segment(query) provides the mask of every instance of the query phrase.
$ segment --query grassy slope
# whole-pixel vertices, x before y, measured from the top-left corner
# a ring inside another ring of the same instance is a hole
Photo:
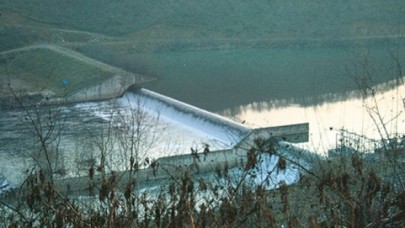
[[[104,80],[118,72],[116,70],[90,63],[79,57],[73,56],[69,53],[64,53],[47,48],[37,47],[32,47],[34,48],[21,51],[11,52],[2,55],[4,60],[0,66],[1,78],[11,78],[11,79],[29,83],[34,91],[50,90],[55,92],[57,96],[61,96],[69,94],[93,83]],[[68,84],[64,85],[64,79],[68,80]]]
[[[116,41],[116,38],[100,34],[83,31],[59,28],[59,27],[51,24],[43,23],[34,20],[34,19],[27,17],[20,12],[10,9],[0,7],[0,51],[4,51],[25,46],[28,45],[42,43],[56,43],[60,44],[67,43],[79,43],[107,41]]]
[[[91,54],[94,58],[129,69],[148,74],[148,70],[142,70],[142,60],[134,60],[130,52],[147,51],[181,49],[186,41],[186,48],[200,42],[204,46],[215,46],[227,45],[229,40],[236,42],[242,41],[240,46],[245,45],[245,41],[255,40],[306,39],[333,39],[345,37],[384,36],[397,34],[405,29],[405,13],[401,13],[401,9],[405,7],[405,2],[393,0],[381,1],[358,0],[354,2],[345,0],[333,1],[311,0],[294,0],[290,1],[274,0],[260,0],[252,2],[241,0],[224,1],[204,0],[171,0],[167,1],[131,0],[110,1],[106,0],[33,1],[27,0],[5,0],[0,3],[0,52],[35,44],[52,44],[76,47],[84,53]],[[53,74],[49,65],[31,74],[36,80]],[[30,63],[19,61],[15,68],[21,71],[36,67]],[[77,75],[74,67],[66,67],[65,75]],[[45,63],[68,65],[74,63],[45,61]],[[48,57],[35,56],[36,60],[47,59]],[[117,59],[125,62],[117,64]],[[114,53],[108,55],[105,50]]]
[[[405,35],[405,14],[402,9],[405,8],[405,2],[395,0],[379,1],[358,0],[354,2],[342,0],[338,1],[304,0],[283,1],[279,0],[260,0],[253,2],[238,0],[231,1],[197,0],[156,1],[142,0],[122,0],[118,1],[98,0],[43,1],[17,0],[4,0],[0,5],[0,50],[6,50],[36,43],[83,44],[95,41],[102,42],[108,41],[109,48],[116,43],[125,49],[134,48],[133,41],[142,42],[136,47],[141,50],[156,50],[156,46],[166,43],[176,49],[181,48],[184,42],[199,43],[205,46],[216,45],[229,42],[242,42],[242,47],[245,42],[260,40],[265,43],[276,40],[304,39],[333,40],[341,38],[350,38],[397,35],[399,33]]]

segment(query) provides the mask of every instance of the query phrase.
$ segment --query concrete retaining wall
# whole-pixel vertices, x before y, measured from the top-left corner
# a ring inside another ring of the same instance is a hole
[[[112,99],[121,96],[124,92],[128,90],[128,88],[134,85],[144,83],[154,79],[149,79],[149,77],[137,74],[126,74],[124,73],[120,75],[115,75],[108,79],[95,85],[84,88],[73,94],[65,98],[56,98],[56,100],[64,99],[65,102],[78,102],[99,100]]]
[[[209,172],[214,170],[219,167],[223,168],[226,163],[229,168],[239,165],[243,164],[246,159],[246,152],[242,153],[239,151],[232,149],[223,150],[204,153],[200,153],[183,155],[167,157],[163,157],[156,160],[158,165],[168,170],[187,170],[191,172]]]
[[[177,179],[182,177],[186,173],[191,175],[224,170],[226,165],[228,168],[239,167],[243,168],[247,160],[247,155],[248,151],[254,144],[255,139],[260,138],[264,140],[264,143],[275,143],[283,139],[289,139],[294,142],[304,142],[308,140],[308,123],[300,124],[276,127],[262,128],[253,130],[232,149],[214,151],[210,152],[162,157],[158,159],[151,165],[148,168],[142,169],[132,173],[127,171],[115,173],[117,181],[117,187],[124,189],[129,182],[135,179],[138,186],[147,186],[151,183],[158,183],[172,179]],[[61,180],[55,183],[60,190],[69,195],[85,195],[90,193],[89,188],[89,184],[97,189],[101,186],[101,176],[95,176],[92,181],[87,177],[80,177]],[[299,153],[293,156],[303,158],[302,154]]]
[[[133,173],[127,171],[114,173],[116,182],[116,186],[120,189],[124,189],[131,181],[136,180],[137,184],[137,187],[148,186],[154,183],[161,183],[161,181],[167,181],[172,179],[176,180],[183,177],[186,172],[190,175],[197,174],[201,174],[218,170],[224,170],[226,163],[228,168],[239,166],[243,167],[246,160],[246,151],[230,149],[230,150],[217,151],[205,153],[191,154],[166,157],[159,158],[155,161],[155,165],[152,165],[147,168],[132,172]],[[63,180],[55,181],[56,188],[63,193],[67,195],[97,195],[101,186],[102,180],[102,175],[95,175],[91,181],[88,176],[82,177],[68,178]],[[107,176],[111,177],[112,173]]]

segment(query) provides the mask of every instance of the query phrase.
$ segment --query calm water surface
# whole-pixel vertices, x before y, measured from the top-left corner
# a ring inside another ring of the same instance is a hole
[[[289,99],[293,98],[302,104],[304,100],[299,101],[302,98],[322,96],[327,93],[343,94],[358,88],[354,81],[354,75],[360,72],[360,64],[366,57],[372,79],[372,84],[375,85],[386,82],[395,78],[394,62],[389,54],[396,49],[392,46],[379,46],[370,48],[309,48],[255,49],[220,51],[174,52],[139,54],[133,57],[144,59],[144,68],[148,69],[149,73],[158,76],[160,80],[145,85],[145,87],[163,94],[214,112],[221,112],[228,109],[237,109],[242,106],[255,102],[265,102],[270,100]],[[402,54],[402,64],[405,65],[405,54]]]
[[[397,78],[398,74],[396,64],[392,57],[396,50],[396,46],[384,45],[386,46],[331,48],[310,48],[256,49],[222,51],[170,52],[139,55],[145,59],[145,68],[161,79],[145,86],[150,89],[202,108],[221,114],[255,127],[272,126],[302,122],[310,122],[310,149],[323,153],[336,144],[336,136],[341,128],[372,138],[380,138],[378,131],[379,123],[374,123],[369,114],[377,105],[383,118],[383,122],[387,124],[389,133],[405,132],[402,114],[403,110],[402,100],[405,94],[402,84],[387,83]],[[358,75],[364,75],[365,68],[370,79],[369,84],[375,87],[379,93],[375,100],[362,100],[355,79]],[[399,64],[405,65],[405,52],[399,52]],[[399,50],[405,50],[402,45]]]

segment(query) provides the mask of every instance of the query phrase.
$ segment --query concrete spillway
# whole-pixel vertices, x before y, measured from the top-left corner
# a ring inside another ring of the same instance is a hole
[[[118,139],[128,137],[122,124],[131,129],[131,115],[139,108],[146,110],[146,118],[142,120],[142,142],[140,146],[142,157],[157,158],[190,153],[191,147],[200,152],[206,143],[210,146],[210,151],[230,149],[249,133],[251,129],[233,121],[154,92],[144,89],[133,89],[126,92],[123,97],[106,101],[92,102],[85,102],[48,107],[49,106],[28,107],[27,112],[21,109],[11,110],[5,110],[0,113],[0,126],[1,130],[0,139],[0,172],[15,184],[20,182],[19,177],[26,168],[32,166],[32,153],[40,151],[40,147],[37,143],[37,136],[31,133],[32,124],[29,115],[33,115],[34,121],[38,117],[47,119],[49,112],[52,119],[62,127],[62,131],[56,136],[60,142],[57,146],[59,152],[68,176],[75,176],[79,167],[79,172],[84,169],[81,161],[94,160],[98,162],[100,151],[97,149],[104,132],[111,128],[114,132],[113,136],[119,138],[111,138],[110,153],[111,163],[116,164],[113,169],[120,170],[124,169],[119,165],[124,164],[118,158],[127,152]],[[159,119],[153,117],[154,113],[159,115]]]
[[[191,105],[179,101],[174,99],[143,88],[134,89],[126,94],[127,98],[122,101],[127,102],[129,101],[131,106],[139,105],[139,103],[147,109],[159,113],[161,116],[179,124],[186,128],[203,133],[223,142],[227,144],[230,148],[233,146],[250,133],[252,129],[239,123]]]
[[[52,118],[55,123],[60,123],[61,130],[56,137],[59,145],[48,144],[53,148],[57,148],[59,160],[55,160],[55,167],[66,172],[58,177],[62,180],[68,178],[68,183],[76,183],[78,176],[86,176],[88,168],[87,161],[99,164],[100,153],[102,149],[108,153],[108,171],[122,171],[127,170],[129,151],[131,141],[130,132],[134,133],[137,129],[136,123],[132,117],[139,110],[146,115],[142,122],[138,157],[141,162],[148,158],[157,162],[161,168],[158,173],[150,168],[145,168],[139,175],[141,181],[167,179],[167,172],[181,174],[184,170],[191,173],[200,172],[209,172],[228,163],[229,168],[239,165],[246,159],[246,151],[253,145],[256,139],[285,140],[291,142],[302,142],[308,139],[308,125],[304,124],[269,128],[251,129],[239,123],[196,107],[145,89],[134,88],[129,90],[120,98],[99,102],[87,102],[55,107],[39,106],[30,111],[18,110],[10,110],[0,113],[0,127],[4,130],[0,136],[0,171],[10,182],[13,187],[18,186],[21,182],[21,175],[26,169],[34,164],[32,158],[33,152],[41,150],[36,140],[37,136],[28,133],[32,124],[30,113],[35,118]],[[110,139],[105,147],[99,149],[100,141]],[[205,154],[203,147],[208,144],[211,152]],[[191,154],[190,147],[199,154]]]

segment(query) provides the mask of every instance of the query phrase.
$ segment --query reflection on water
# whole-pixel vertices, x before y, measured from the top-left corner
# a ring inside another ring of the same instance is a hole
[[[243,121],[255,127],[263,127],[302,122],[310,122],[311,136],[311,149],[322,153],[335,144],[336,129],[343,128],[372,137],[377,137],[375,124],[370,119],[365,109],[354,78],[365,71],[370,78],[370,86],[380,86],[376,90],[380,91],[378,103],[386,111],[398,106],[398,108],[385,114],[385,120],[393,116],[401,106],[401,91],[396,97],[396,83],[386,83],[395,79],[398,74],[396,62],[393,57],[397,54],[399,65],[405,66],[405,52],[395,52],[405,48],[403,40],[398,47],[395,42],[378,45],[365,44],[361,46],[351,45],[343,47],[338,46],[302,48],[298,47],[278,48],[190,51],[176,51],[127,54],[124,59],[115,58],[114,65],[126,66],[118,61],[133,63],[131,70],[136,72],[155,75],[161,80],[145,85],[146,88],[201,108]],[[398,127],[398,132],[405,132],[401,127],[402,114],[395,122],[389,122],[391,134]]]
[[[223,50],[185,51],[135,52],[119,51],[102,47],[102,55],[95,52],[85,53],[95,58],[107,63],[122,67],[129,71],[158,77],[160,80],[143,85],[148,89],[207,110],[215,112],[256,102],[294,98],[296,99],[310,96],[315,97],[329,93],[346,93],[357,88],[351,74],[346,71],[356,72],[356,64],[366,59],[373,77],[372,84],[375,85],[386,82],[395,78],[395,63],[390,53],[394,53],[397,47],[394,43],[364,46],[351,45],[342,47],[336,46],[309,47],[303,48],[298,47],[270,48],[246,48]],[[405,53],[399,52],[401,63],[405,66]],[[401,50],[405,45],[400,45]]]
[[[273,101],[252,103],[248,105],[242,106],[237,109],[224,111],[223,114],[241,121],[245,121],[247,125],[254,127],[265,126],[274,126],[305,122],[309,122],[310,126],[310,142],[304,146],[319,153],[324,153],[335,146],[337,142],[337,134],[340,134],[340,129],[366,136],[366,137],[379,140],[385,134],[384,127],[390,135],[405,133],[405,118],[404,111],[405,83],[393,88],[391,83],[386,83],[375,87],[375,91],[380,91],[373,97],[362,99],[359,93],[353,92],[344,96],[335,95],[335,99],[333,99],[329,102],[325,102],[310,106],[305,106],[294,103],[294,100],[279,100]],[[331,94],[325,97],[333,97]]]
[[[171,52],[163,52],[136,54],[131,57],[145,59],[144,67],[149,69],[151,74],[158,76],[160,80],[145,85],[145,87],[162,94],[213,112],[220,112],[226,109],[231,109],[257,102],[265,102],[269,100],[275,100],[294,99],[301,104],[305,104],[305,97],[319,97],[325,94],[343,94],[357,89],[354,79],[355,74],[361,70],[359,63],[367,62],[372,79],[372,85],[377,85],[394,79],[396,74],[395,63],[390,55],[396,46],[387,46],[359,47],[352,47],[286,48],[250,49],[219,51]],[[401,56],[401,64],[405,66],[405,56]]]
[[[205,109],[222,114],[255,127],[263,127],[306,122],[310,123],[310,149],[323,153],[336,144],[337,130],[342,128],[374,138],[379,138],[377,123],[373,122],[364,106],[355,78],[360,75],[367,75],[371,86],[376,86],[375,90],[380,92],[377,97],[378,105],[386,122],[402,110],[403,85],[396,87],[397,66],[393,57],[397,48],[403,49],[405,45],[399,46],[386,44],[378,46],[346,47],[290,48],[278,48],[191,52],[164,52],[141,54],[146,60],[145,65],[161,80],[145,86],[155,91]],[[386,123],[390,133],[404,132],[401,114],[395,120]],[[398,61],[399,65],[405,65],[404,52],[399,52]]]

